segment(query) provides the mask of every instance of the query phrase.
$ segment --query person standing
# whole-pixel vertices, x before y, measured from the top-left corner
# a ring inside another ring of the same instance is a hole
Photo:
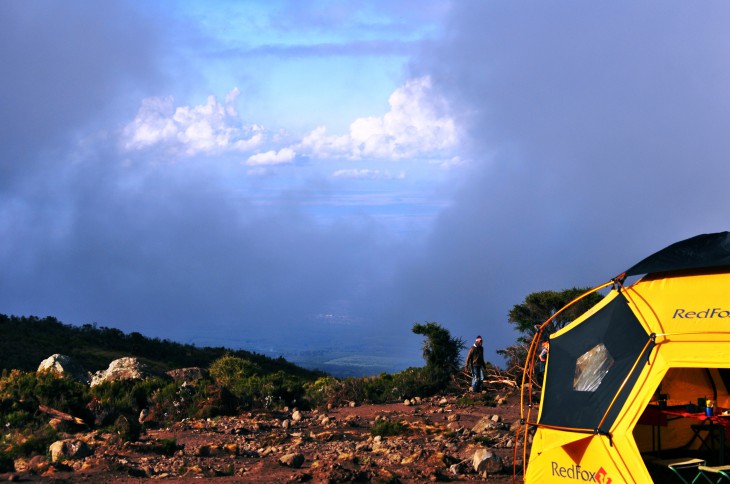
[[[549,341],[544,341],[541,345],[541,351],[538,357],[539,361],[538,366],[538,373],[544,373],[545,368],[549,352]]]
[[[483,354],[482,337],[478,335],[474,344],[470,349],[466,358],[466,366],[472,376],[471,391],[476,392],[480,391],[484,375],[483,371],[486,367]]]

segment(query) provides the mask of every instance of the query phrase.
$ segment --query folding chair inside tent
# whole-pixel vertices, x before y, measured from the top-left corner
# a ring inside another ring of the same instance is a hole
[[[676,458],[672,459],[648,459],[648,461],[657,466],[667,468],[685,484],[696,484],[695,482],[700,475],[700,474],[695,475],[694,472],[698,470],[700,466],[704,466],[707,462],[705,460],[697,458]],[[693,481],[689,481],[687,475],[692,470]]]
[[[707,482],[711,484],[721,484],[722,482],[726,482],[730,483],[730,465],[718,466],[708,466],[700,465],[698,468],[699,472],[692,482],[694,484],[701,482]],[[705,478],[700,482],[699,478]]]

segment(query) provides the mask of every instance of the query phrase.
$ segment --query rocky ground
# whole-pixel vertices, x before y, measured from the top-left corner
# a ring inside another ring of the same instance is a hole
[[[47,456],[15,460],[15,473],[0,474],[0,480],[27,482],[133,482],[152,479],[181,482],[197,479],[211,479],[218,482],[394,482],[409,483],[439,481],[513,482],[514,440],[519,421],[518,393],[503,392],[495,395],[448,395],[394,404],[347,406],[307,411],[288,409],[283,411],[247,413],[239,416],[202,420],[185,420],[166,428],[148,429],[137,442],[122,442],[118,436],[97,431],[68,435],[66,440],[51,447]],[[521,450],[517,458],[517,482],[521,482]],[[387,435],[378,435],[374,428]]]

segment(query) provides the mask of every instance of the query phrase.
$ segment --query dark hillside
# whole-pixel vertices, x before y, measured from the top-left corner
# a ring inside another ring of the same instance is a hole
[[[134,356],[145,362],[151,369],[160,371],[193,366],[208,368],[213,361],[227,354],[246,359],[255,363],[266,373],[283,371],[290,375],[305,377],[314,377],[323,373],[307,370],[291,363],[280,357],[275,359],[246,350],[233,350],[222,347],[203,347],[146,337],[136,332],[127,334],[117,329],[88,324],[77,326],[63,324],[53,317],[38,318],[34,316],[20,317],[0,314],[0,369],[17,369],[27,371],[35,371],[42,360],[56,353],[67,355],[89,370],[94,371],[106,369],[112,360],[123,357]]]

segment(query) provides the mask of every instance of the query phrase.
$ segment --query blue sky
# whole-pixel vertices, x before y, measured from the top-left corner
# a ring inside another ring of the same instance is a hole
[[[261,349],[290,358],[303,349],[367,350],[401,358],[391,365],[420,364],[420,339],[409,332],[414,322],[437,321],[468,342],[482,333],[489,355],[515,341],[506,314],[531,291],[598,285],[655,250],[695,234],[727,230],[730,136],[728,4],[712,1],[693,8],[681,2],[416,2],[176,2],[172,5],[138,1],[66,2],[8,0],[0,4],[0,101],[0,313],[51,316],[72,324],[99,324],[185,342]]]

